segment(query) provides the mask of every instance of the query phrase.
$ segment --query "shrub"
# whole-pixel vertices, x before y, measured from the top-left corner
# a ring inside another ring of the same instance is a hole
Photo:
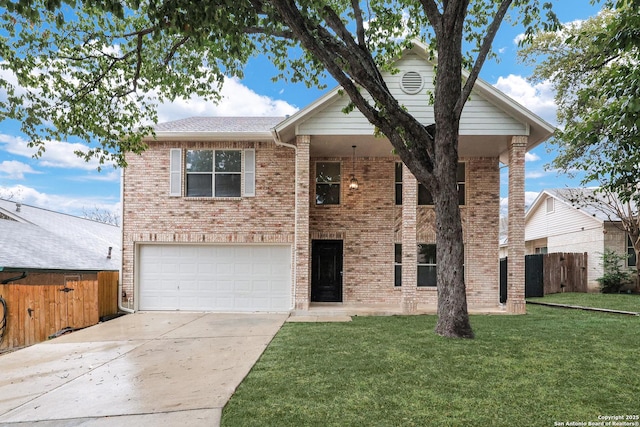
[[[604,273],[602,277],[596,279],[600,286],[600,293],[618,293],[621,288],[631,283],[631,274],[628,270],[624,270],[622,266],[627,257],[627,254],[622,255],[615,252],[610,249],[606,249],[602,256],[602,262]]]

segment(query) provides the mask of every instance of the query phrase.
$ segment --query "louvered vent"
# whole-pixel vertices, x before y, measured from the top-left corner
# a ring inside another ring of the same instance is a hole
[[[405,93],[410,94],[416,94],[420,92],[423,86],[423,78],[418,72],[410,71],[403,74],[401,78],[401,88]]]

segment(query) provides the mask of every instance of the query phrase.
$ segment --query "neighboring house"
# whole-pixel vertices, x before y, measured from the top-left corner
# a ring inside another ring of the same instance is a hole
[[[619,254],[629,254],[625,267],[635,267],[636,260],[633,248],[627,234],[620,227],[619,218],[615,217],[610,218],[600,210],[590,206],[582,206],[571,201],[577,192],[592,195],[594,190],[586,189],[548,189],[541,192],[527,212],[525,220],[526,254],[566,252],[588,253],[588,291],[596,291],[600,288],[597,279],[603,276],[602,255],[606,249],[610,249]]]
[[[67,281],[96,280],[98,271],[119,271],[121,264],[121,231],[119,227],[23,204],[19,202],[0,199],[0,281],[18,277],[24,272],[28,275],[11,283],[29,284],[64,285]]]
[[[135,310],[267,311],[306,311],[314,302],[394,306],[408,313],[437,302],[434,209],[429,195],[402,164],[387,139],[376,136],[374,127],[357,111],[343,113],[349,101],[337,88],[290,117],[196,117],[159,124],[147,150],[140,155],[128,154],[123,179],[123,286],[128,295],[134,295]],[[510,214],[514,225],[510,229],[512,258],[508,311],[524,312],[524,153],[550,137],[553,127],[480,79],[464,110],[460,124],[458,184],[465,246],[465,276],[469,307],[499,306],[498,225],[499,221],[500,161],[509,165]],[[433,123],[433,111],[427,92],[432,89],[433,66],[424,47],[417,44],[396,62],[397,74],[384,74],[389,90],[413,114],[426,125]]]

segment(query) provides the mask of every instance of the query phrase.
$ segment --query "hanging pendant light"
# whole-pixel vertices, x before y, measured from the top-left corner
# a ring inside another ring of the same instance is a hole
[[[359,186],[358,180],[355,177],[355,151],[356,147],[354,144],[352,147],[353,151],[352,158],[352,173],[350,177],[349,189],[353,190],[357,190]]]

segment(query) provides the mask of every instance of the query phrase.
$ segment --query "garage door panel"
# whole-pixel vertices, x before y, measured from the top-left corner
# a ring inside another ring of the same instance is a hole
[[[291,248],[286,246],[233,245],[144,245],[140,247],[139,273],[139,309],[144,310],[187,310],[210,311],[288,311],[291,307]]]

